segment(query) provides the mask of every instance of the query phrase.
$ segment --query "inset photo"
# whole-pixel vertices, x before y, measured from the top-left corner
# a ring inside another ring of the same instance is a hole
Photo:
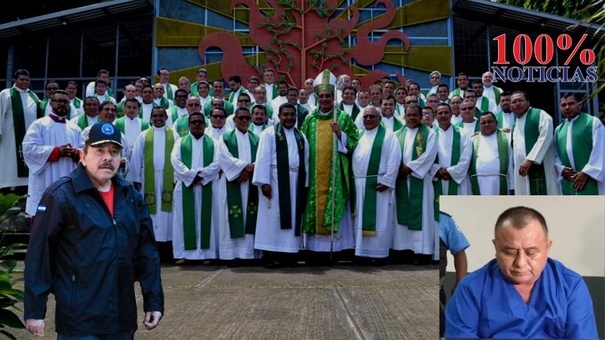
[[[440,224],[441,251],[440,328],[442,337],[446,339],[475,338],[541,339],[604,339],[605,333],[605,196],[518,196],[442,196]]]

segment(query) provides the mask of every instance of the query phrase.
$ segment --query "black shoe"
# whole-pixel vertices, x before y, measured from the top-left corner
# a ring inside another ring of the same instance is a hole
[[[379,267],[384,266],[388,264],[388,262],[386,258],[375,258],[371,260],[371,265],[374,266]]]
[[[275,261],[269,261],[271,262],[266,262],[263,267],[267,269],[275,269],[280,268],[280,263],[279,263]]]
[[[287,261],[289,262],[284,262],[280,264],[281,267],[288,268],[298,268],[299,266],[298,262],[296,261]]]
[[[230,268],[235,268],[240,267],[240,262],[236,259],[232,259],[234,260],[229,260],[226,262],[226,266]]]

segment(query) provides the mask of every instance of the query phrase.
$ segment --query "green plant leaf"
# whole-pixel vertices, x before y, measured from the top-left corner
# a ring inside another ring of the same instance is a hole
[[[12,311],[8,310],[4,309],[6,310],[0,310],[0,324],[10,327],[18,329],[24,329],[25,327],[19,316],[18,316]]]

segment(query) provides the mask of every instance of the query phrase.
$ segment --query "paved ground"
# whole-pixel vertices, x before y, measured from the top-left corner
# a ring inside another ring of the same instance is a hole
[[[306,267],[270,270],[260,266],[232,268],[218,265],[210,266],[163,266],[162,277],[166,300],[165,316],[157,329],[150,331],[139,329],[134,339],[328,339],[333,340],[368,339],[438,339],[438,266],[389,265],[382,267],[371,267],[348,264],[339,264],[331,267]],[[54,326],[54,303],[51,298],[46,324],[46,334],[43,338],[55,339]],[[18,339],[38,339],[23,330],[12,330]],[[138,295],[139,309],[142,321],[141,299]],[[16,286],[22,287],[23,281],[19,279]]]

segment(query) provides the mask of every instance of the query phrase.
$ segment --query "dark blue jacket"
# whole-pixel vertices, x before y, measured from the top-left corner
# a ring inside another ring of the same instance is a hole
[[[145,311],[159,311],[163,313],[164,297],[160,276],[160,263],[148,209],[140,193],[118,174],[112,179],[114,187],[114,219],[107,206],[87,175],[81,163],[74,171],[49,186],[41,199],[34,221],[25,263],[25,319],[45,319],[48,294],[53,292],[56,302],[56,332],[62,335],[79,336],[99,334],[110,334],[128,330],[136,331],[138,319],[134,288],[134,282],[139,280],[142,290]]]

